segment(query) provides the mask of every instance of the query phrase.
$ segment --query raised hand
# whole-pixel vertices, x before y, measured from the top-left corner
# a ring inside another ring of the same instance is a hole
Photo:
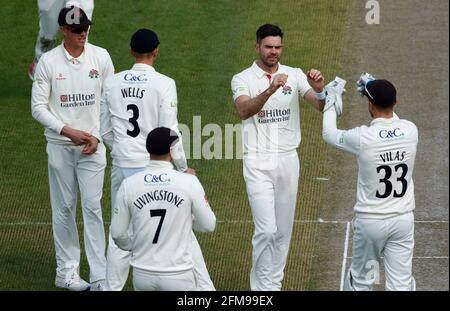
[[[286,84],[288,77],[288,75],[286,74],[279,74],[275,76],[274,75],[273,80],[269,87],[269,91],[273,94],[274,93],[278,90],[278,88],[282,87]]]
[[[310,85],[314,90],[314,91],[318,93],[322,91],[325,85],[324,78],[319,70],[314,69],[310,69],[312,70],[307,71],[306,76],[307,74],[307,80]]]

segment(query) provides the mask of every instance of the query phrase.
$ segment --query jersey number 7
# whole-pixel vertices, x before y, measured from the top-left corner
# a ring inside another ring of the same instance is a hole
[[[150,217],[161,217],[159,223],[154,237],[152,243],[155,244],[158,242],[159,235],[162,227],[163,222],[165,217],[166,211],[165,209],[156,209],[154,210],[150,210]]]

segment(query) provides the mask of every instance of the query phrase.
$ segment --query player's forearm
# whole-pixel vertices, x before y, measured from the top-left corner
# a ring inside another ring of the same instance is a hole
[[[35,119],[46,128],[50,129],[56,133],[60,134],[63,127],[64,127],[64,123],[60,120],[50,111],[49,103],[51,89],[51,85],[49,75],[45,66],[45,62],[40,61],[36,68],[35,79],[32,86],[31,99],[31,110],[33,118]]]
[[[172,129],[176,131],[179,138],[178,142],[173,147],[171,150],[171,154],[173,162],[173,163],[178,171],[184,172],[188,167],[186,157],[183,146],[181,133],[179,132],[177,127],[172,127]]]
[[[103,141],[106,146],[111,150],[112,150],[112,148],[114,140],[114,135],[112,131],[105,133],[101,135]]]
[[[127,236],[126,235],[122,236],[116,236],[112,235],[112,237],[117,246],[121,249],[127,251],[131,251],[132,249],[132,240]]]
[[[188,168],[187,162],[182,144],[179,145],[181,146],[177,146],[173,148],[171,152],[172,156],[173,163],[178,171],[183,172]]]
[[[111,232],[111,236],[112,238],[115,242],[118,247],[124,250],[131,250],[132,242],[131,238],[129,237],[128,232],[129,222],[125,221],[127,219],[124,219],[117,214],[113,214],[111,226],[110,228]]]
[[[193,229],[200,232],[210,232],[214,231],[216,223],[216,219],[215,215],[206,199],[204,192],[201,195],[199,192],[197,199],[193,203]]]
[[[267,101],[273,93],[273,91],[269,88],[257,96],[253,98],[237,103],[237,110],[239,115],[242,120],[245,120],[251,117],[261,111],[261,110]]]
[[[322,112],[324,108],[325,104],[325,99],[321,100],[318,100],[316,96],[316,92],[312,88],[305,94],[304,99],[309,103],[317,110]]]
[[[216,222],[216,218],[214,214],[210,209],[208,206],[208,210],[204,210],[201,214],[197,213],[193,218],[193,228],[195,231],[204,232],[213,232],[215,228]]]
[[[128,234],[128,230],[130,226],[130,218],[131,216],[127,204],[127,180],[125,179],[122,183],[117,192],[115,204],[113,208],[111,224],[110,229],[111,236],[119,248],[126,250],[131,250],[132,244],[132,238]]]
[[[111,115],[109,111],[109,106],[107,102],[106,95],[106,91],[100,102],[100,129],[99,134],[101,137],[106,146],[112,151],[112,147],[114,139],[114,135],[111,123]]]
[[[325,142],[336,147],[336,145],[338,138],[338,132],[336,122],[337,115],[334,107],[331,107],[331,108],[324,112],[323,115],[323,123],[322,136]]]
[[[95,127],[91,132],[92,136],[96,137],[99,143],[102,142],[102,135],[101,137],[100,132],[98,128],[99,127]]]
[[[35,119],[46,128],[48,128],[54,131],[59,134],[60,134],[63,127],[64,127],[64,123],[59,120],[49,111],[48,107],[48,103],[40,102],[36,101],[32,101],[32,115],[34,119]]]
[[[336,148],[349,152],[353,154],[358,154],[359,150],[360,140],[358,127],[350,130],[343,130],[337,129],[336,121],[337,115],[336,111],[334,106],[326,110],[323,114],[323,123],[322,136],[325,142],[331,145]]]

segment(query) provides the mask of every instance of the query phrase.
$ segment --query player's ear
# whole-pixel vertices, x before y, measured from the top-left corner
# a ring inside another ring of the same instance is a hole
[[[156,49],[155,47],[155,49],[152,53],[154,58],[156,58],[158,54],[159,50],[158,46]]]
[[[259,53],[260,47],[260,45],[257,41],[255,44],[255,50],[258,54]]]
[[[372,113],[373,105],[370,100],[367,100],[368,104],[368,110],[371,114]]]

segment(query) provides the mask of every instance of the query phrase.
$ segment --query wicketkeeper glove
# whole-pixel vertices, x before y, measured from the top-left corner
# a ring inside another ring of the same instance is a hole
[[[370,73],[365,72],[363,73],[362,73],[358,81],[356,82],[357,86],[357,91],[361,94],[359,95],[364,96],[364,94],[362,93],[365,88],[366,84],[370,81],[375,80],[375,77],[370,74]]]
[[[326,85],[325,88],[327,94],[325,103],[324,112],[333,106],[334,106],[338,117],[343,113],[343,106],[342,95],[344,94],[346,81],[336,76],[335,79]]]

